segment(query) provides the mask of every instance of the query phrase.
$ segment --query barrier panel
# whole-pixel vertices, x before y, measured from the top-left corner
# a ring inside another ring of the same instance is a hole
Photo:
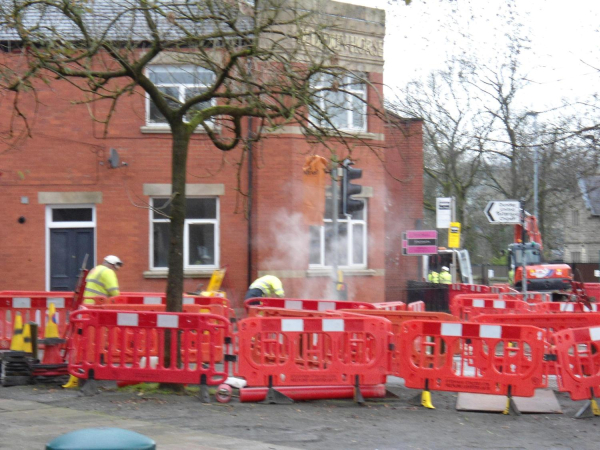
[[[376,310],[377,309],[391,311],[405,311],[407,310],[407,306],[405,302],[399,301],[395,301],[397,302],[390,302],[372,303]]]
[[[256,317],[243,319],[239,322],[236,343],[239,361],[234,374],[245,378],[249,387],[306,386],[347,386],[384,384],[389,371],[388,362],[388,348],[392,337],[390,322],[382,318],[358,316],[349,318],[270,318]]]
[[[373,303],[365,302],[342,301],[332,300],[318,300],[267,298],[252,298],[245,300],[244,305],[246,311],[252,306],[261,306],[299,310],[324,311],[342,309],[376,309]]]
[[[555,333],[566,329],[595,326],[600,324],[600,313],[591,313],[587,314],[566,312],[558,314],[540,313],[518,314],[496,315],[481,315],[475,318],[475,322],[490,324],[508,324],[533,326],[543,330],[543,336],[547,345],[555,345],[554,337]],[[547,375],[556,375],[557,371],[556,362],[551,359],[547,360],[543,361],[544,370]]]
[[[587,400],[600,396],[600,327],[587,327],[565,330],[555,333],[554,338],[557,357],[557,365],[559,390],[569,392],[572,400]]]
[[[166,293],[122,293],[107,300],[102,303],[106,304],[155,305],[166,304]],[[222,305],[225,309],[225,316],[230,320],[236,317],[228,299],[223,297],[212,297],[184,295],[182,302],[183,305],[189,305],[193,304],[206,306],[211,305]]]
[[[166,305],[120,305],[83,305],[83,309],[120,311],[139,312],[166,312]],[[203,361],[207,361],[209,357],[209,339],[206,333],[197,337],[192,343],[191,357],[194,362],[198,362],[198,350]],[[194,314],[212,314],[220,316],[226,319],[224,314],[225,308],[221,305],[183,305],[183,312]],[[219,331],[219,343],[216,347],[215,357],[218,362],[222,361],[224,352],[223,345],[227,336],[231,336],[231,323],[227,321],[230,326],[226,329]],[[127,344],[125,347],[127,356],[133,346],[133,334],[130,332],[124,339]],[[152,335],[150,342],[153,357],[159,353],[157,347],[158,343],[155,335]],[[122,348],[114,348],[117,353],[121,352]]]
[[[452,314],[464,321],[470,321],[475,317],[482,314],[505,314],[515,312],[530,312],[529,304],[523,301],[515,300],[507,300],[499,299],[499,294],[479,295],[465,294],[461,294],[454,297],[450,307]]]
[[[72,314],[71,321],[75,330],[69,342],[68,363],[69,373],[79,378],[102,380],[120,380],[130,382],[154,382],[213,385],[218,385],[227,378],[229,371],[229,359],[224,357],[223,368],[219,371],[216,366],[222,334],[229,328],[229,323],[224,317],[211,314],[143,312],[138,313],[107,310],[79,310]],[[207,357],[201,365],[194,356],[198,351],[198,336],[207,336]],[[170,361],[165,358],[165,348],[170,348]]]
[[[406,306],[408,311],[419,312],[424,312],[426,311],[426,307],[424,302],[422,301],[418,301],[410,303]]]
[[[248,317],[303,317],[318,317],[339,316],[338,311],[320,311],[300,310],[280,308],[256,306],[251,306],[248,310]]]
[[[408,321],[417,320],[438,321],[451,322],[458,321],[458,318],[446,313],[438,312],[393,311],[371,310],[359,311],[351,310],[340,310],[339,312],[346,316],[353,315],[351,316],[363,315],[371,317],[379,317],[387,319],[391,322],[391,328],[393,336],[393,347],[390,351],[390,374],[396,376],[400,376],[401,352],[402,325]]]
[[[449,322],[435,322],[418,320],[405,322],[402,326],[400,357],[400,374],[408,388],[530,397],[534,395],[536,389],[544,386],[542,361],[545,346],[540,329],[528,326],[504,326]],[[493,352],[495,357],[479,361],[482,365],[473,365],[472,353],[479,350]]]
[[[68,323],[68,316],[71,306],[73,298],[73,292],[42,292],[43,295],[27,295],[33,293],[37,294],[37,291],[4,291],[0,296],[0,349],[9,349],[12,337],[14,320],[16,315],[20,314],[23,323],[34,322],[38,325],[38,340],[43,339],[46,325],[46,313],[50,304],[54,304],[56,309],[56,313],[55,317],[58,328],[60,334],[63,335]]]
[[[575,312],[598,312],[598,308],[596,303],[591,303],[591,309],[582,302],[551,302],[547,303],[538,303],[531,305],[532,310],[536,312],[543,313],[552,313]]]

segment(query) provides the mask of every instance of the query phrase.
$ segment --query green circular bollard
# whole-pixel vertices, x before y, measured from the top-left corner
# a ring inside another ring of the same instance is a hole
[[[50,442],[46,445],[46,450],[156,450],[156,443],[151,439],[145,436],[135,432],[118,428],[89,428],[68,433],[58,437]]]

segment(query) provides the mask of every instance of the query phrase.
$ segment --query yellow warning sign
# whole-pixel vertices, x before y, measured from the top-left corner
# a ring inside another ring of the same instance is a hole
[[[460,238],[461,224],[458,222],[451,222],[450,224],[448,238],[448,248],[460,248]]]

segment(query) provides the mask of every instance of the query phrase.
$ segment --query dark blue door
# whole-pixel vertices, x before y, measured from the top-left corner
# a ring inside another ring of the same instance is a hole
[[[50,291],[74,291],[79,276],[79,272],[84,260],[86,254],[88,254],[87,267],[89,269],[94,260],[94,251],[93,228],[69,228],[65,229],[50,229]]]

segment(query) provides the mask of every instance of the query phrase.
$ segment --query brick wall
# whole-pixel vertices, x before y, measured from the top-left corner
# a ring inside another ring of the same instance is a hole
[[[98,116],[107,106],[95,106],[90,110],[85,106],[73,104],[73,99],[81,98],[81,93],[65,83],[55,83],[41,91],[38,106],[31,101],[25,111],[32,123],[32,137],[3,141],[0,156],[0,187],[2,194],[0,276],[0,290],[43,290],[47,288],[46,206],[38,201],[38,192],[100,192],[103,201],[96,205],[96,263],[108,254],[117,254],[126,263],[119,273],[120,286],[126,291],[165,291],[166,279],[144,277],[149,268],[149,197],[142,192],[145,183],[171,183],[171,140],[169,134],[143,134],[140,128],[144,125],[144,98],[142,94],[126,97],[119,103],[106,136],[101,125],[91,122],[90,111]],[[295,275],[283,279],[289,298],[310,294],[318,299],[331,283],[327,275],[308,277],[299,274],[308,268],[308,230],[299,229],[298,213],[302,192],[302,165],[307,154],[314,153],[330,156],[322,147],[316,147],[297,134],[271,136],[256,145],[254,176],[255,195],[252,278],[264,270],[292,271]],[[370,301],[383,301],[386,284],[399,285],[412,273],[402,264],[389,264],[395,257],[391,249],[386,262],[383,251],[392,244],[396,249],[398,230],[413,228],[414,220],[421,217],[421,140],[419,122],[409,122],[406,135],[384,130],[392,140],[382,151],[383,142],[372,138],[367,145],[355,143],[351,155],[363,172],[360,184],[374,188],[368,209],[368,266],[372,274],[346,277],[351,298]],[[203,134],[195,134],[190,146],[187,183],[225,184],[225,194],[220,197],[220,262],[228,269],[223,286],[238,307],[247,287],[248,224],[244,212],[244,198],[237,193],[239,173],[241,185],[246,188],[246,166],[238,173],[242,152],[238,149],[225,153],[213,147]],[[0,106],[0,127],[6,132],[10,125],[10,99],[8,95]],[[116,148],[126,166],[111,170],[107,163],[110,148]],[[208,284],[208,277],[185,279],[185,291],[195,290],[199,283]],[[371,116],[368,131],[380,135],[384,133],[383,122]],[[383,168],[397,170],[404,183],[393,183]],[[343,158],[347,150],[338,145],[336,152]],[[373,81],[381,83],[381,74],[373,74]],[[22,215],[27,220],[22,225],[17,221]],[[28,197],[29,204],[21,204],[22,197]],[[287,239],[291,232],[295,239]]]

